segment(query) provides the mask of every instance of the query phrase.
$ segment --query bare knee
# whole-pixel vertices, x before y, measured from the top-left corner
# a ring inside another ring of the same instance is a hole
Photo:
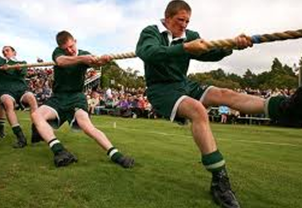
[[[23,98],[22,102],[28,104],[31,109],[32,109],[32,111],[36,110],[38,106],[37,103],[36,99],[33,94],[28,92],[28,94],[27,92],[24,96],[24,100]]]
[[[206,108],[204,107],[202,103],[196,100],[192,99],[185,99],[180,105],[178,109],[178,115],[189,119],[193,122],[201,122],[206,121],[208,120],[208,116]]]
[[[33,121],[37,126],[40,121],[45,121],[43,120],[47,121],[47,120],[55,118],[55,114],[54,116],[53,113],[47,109],[43,108],[43,106],[40,108],[39,108],[30,114],[31,116],[32,121]]]
[[[13,100],[8,96],[5,95],[1,97],[1,101],[4,108],[6,112],[14,111],[14,106],[15,104]]]
[[[197,122],[203,122],[208,121],[208,114],[206,109],[202,104],[200,105],[199,106],[195,108],[195,113],[194,113],[192,118],[192,122],[196,121]]]

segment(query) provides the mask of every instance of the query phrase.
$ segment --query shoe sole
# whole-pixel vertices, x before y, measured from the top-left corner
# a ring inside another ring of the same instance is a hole
[[[76,163],[78,160],[75,158],[70,158],[67,160],[63,160],[59,161],[56,163],[55,164],[56,167],[62,167],[67,166],[73,163]]]

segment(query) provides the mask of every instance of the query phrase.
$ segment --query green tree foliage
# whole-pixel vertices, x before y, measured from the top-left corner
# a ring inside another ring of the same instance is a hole
[[[223,87],[232,89],[249,87],[250,88],[259,89],[292,88],[296,88],[298,85],[298,78],[295,73],[293,68],[282,64],[276,57],[272,62],[271,69],[257,75],[249,69],[246,70],[242,77],[236,74],[232,73],[228,74],[222,69],[213,70],[209,72],[201,73],[189,74],[189,79],[196,81],[204,85],[213,85],[219,87]],[[139,71],[131,68],[124,69],[120,68],[116,62],[112,61],[101,68],[102,75],[101,76],[101,88],[112,87],[117,88],[121,86],[132,88],[145,88],[145,82],[144,77],[139,75]],[[302,57],[299,63],[299,68],[302,68]]]
[[[101,82],[100,87],[103,88],[109,87],[118,88],[122,86],[130,88],[134,88],[145,87],[144,77],[143,76],[139,76],[139,71],[128,68],[125,70],[119,67],[117,63],[113,61],[101,67]]]
[[[250,69],[247,69],[244,75],[243,74],[242,87],[244,88],[248,87],[250,88],[257,89],[258,86],[257,75],[250,71]]]
[[[240,88],[245,88],[247,87],[255,89],[259,89],[292,88],[296,88],[298,85],[298,78],[295,73],[293,68],[282,64],[276,57],[272,63],[270,71],[266,70],[266,71],[257,75],[255,74],[249,69],[246,70],[242,77],[239,76],[233,73],[229,74],[225,73],[223,69],[219,69],[208,72],[191,74],[189,75],[189,79],[194,80],[204,85],[214,85],[218,87],[226,87],[231,89]],[[302,67],[302,57],[299,63],[299,67]]]

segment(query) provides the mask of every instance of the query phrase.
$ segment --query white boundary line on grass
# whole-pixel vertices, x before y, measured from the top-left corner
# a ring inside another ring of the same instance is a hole
[[[102,128],[110,128],[122,130],[127,131],[136,131],[151,134],[156,134],[166,136],[176,136],[181,137],[192,138],[192,136],[191,135],[187,135],[171,134],[163,132],[155,131],[147,131],[144,129],[138,129],[130,128],[118,127],[114,128],[109,126],[102,126],[96,125],[97,127]],[[228,139],[218,138],[218,140],[227,141],[232,141],[245,143],[260,144],[270,145],[281,146],[300,147],[302,147],[302,145],[286,143],[282,142],[281,143],[277,142],[273,142],[257,141],[253,141],[237,139],[235,140]]]
[[[109,128],[116,129],[127,131],[137,131],[150,134],[156,134],[166,136],[176,136],[181,137],[192,138],[192,136],[191,135],[187,135],[171,134],[163,132],[157,131],[147,131],[144,129],[139,129],[119,127],[113,124],[113,126],[107,125],[106,126],[102,125],[95,125],[95,127],[102,129],[104,128],[111,129]],[[218,140],[227,141],[233,141],[245,143],[258,144],[270,145],[281,146],[298,147],[302,147],[302,145],[293,144],[287,143],[281,142],[283,143],[274,142],[256,141],[258,140],[253,141],[245,140],[237,140],[239,139],[234,140],[228,139],[218,138]],[[24,118],[20,120],[31,120],[29,119]]]

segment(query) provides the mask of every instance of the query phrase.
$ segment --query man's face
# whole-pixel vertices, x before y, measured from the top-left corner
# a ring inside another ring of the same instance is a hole
[[[77,51],[76,40],[75,40],[71,38],[69,38],[66,43],[63,44],[59,47],[65,51],[66,55],[72,56],[76,56],[77,55]]]
[[[7,46],[3,47],[3,48],[2,52],[4,57],[8,59],[10,59],[16,56],[16,52],[11,49],[10,47]]]
[[[168,30],[169,29],[171,31],[174,38],[179,37],[181,37],[184,33],[190,20],[191,14],[192,13],[185,11],[187,10],[180,10],[177,14],[172,17],[169,17],[165,19],[165,23]]]

